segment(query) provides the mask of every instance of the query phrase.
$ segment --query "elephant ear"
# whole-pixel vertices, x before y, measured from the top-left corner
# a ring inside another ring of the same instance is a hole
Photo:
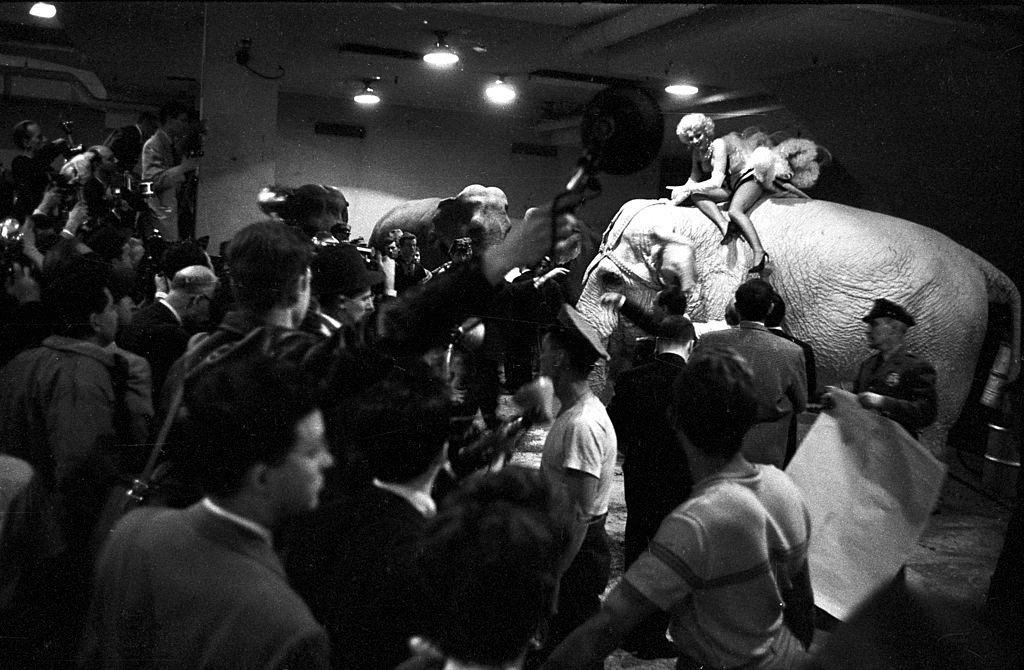
[[[652,251],[651,256],[653,266],[662,283],[666,286],[678,285],[684,292],[691,291],[697,282],[695,256],[691,240],[680,233],[674,227],[660,224],[652,228],[651,234],[652,240]]]

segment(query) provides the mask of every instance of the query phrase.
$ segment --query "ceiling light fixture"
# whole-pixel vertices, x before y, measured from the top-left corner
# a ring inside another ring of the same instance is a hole
[[[686,84],[671,84],[673,85],[666,86],[664,90],[669,94],[682,97],[695,95],[699,90],[697,87]]]
[[[517,94],[515,89],[510,85],[504,81],[504,76],[499,76],[497,80],[488,86],[485,91],[487,97],[493,102],[499,104],[506,104],[514,100]]]
[[[54,18],[56,15],[56,7],[51,4],[42,2],[38,2],[33,4],[29,11],[30,15],[41,18],[48,19]]]
[[[364,82],[364,89],[353,97],[353,99],[356,103],[363,105],[376,105],[382,100],[372,87],[372,84],[376,79],[365,79]]]
[[[429,64],[437,66],[447,66],[455,64],[459,61],[459,57],[452,48],[445,43],[445,37],[447,33],[443,31],[436,31],[437,40],[435,46],[423,55],[423,60]]]

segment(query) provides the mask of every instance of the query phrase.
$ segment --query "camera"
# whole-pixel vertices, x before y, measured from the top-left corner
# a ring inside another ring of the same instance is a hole
[[[461,479],[478,470],[504,465],[511,459],[519,437],[532,423],[528,416],[520,416],[504,422],[494,429],[482,429],[474,424],[449,438],[449,461],[452,471],[457,479]]]

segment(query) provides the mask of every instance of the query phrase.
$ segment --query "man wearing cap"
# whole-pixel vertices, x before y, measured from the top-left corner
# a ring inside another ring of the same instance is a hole
[[[908,351],[904,342],[907,329],[916,323],[912,316],[901,306],[885,299],[875,299],[872,309],[861,320],[869,325],[866,334],[869,347],[878,352],[861,363],[853,389],[863,407],[877,410],[883,415],[897,422],[916,438],[921,430],[935,421],[937,408],[936,375],[934,367],[926,360]]]
[[[343,243],[322,248],[312,262],[312,291],[317,299],[317,309],[310,309],[301,329],[329,336],[343,327],[356,328],[374,312],[372,287],[384,280],[381,272],[369,270],[363,257],[355,246]]]
[[[605,526],[617,453],[617,444],[613,425],[602,403],[588,387],[587,378],[597,360],[609,357],[596,331],[575,308],[565,303],[559,312],[557,324],[542,337],[539,361],[541,375],[550,377],[561,408],[549,431],[544,444],[540,469],[553,483],[564,485],[577,509],[571,541],[564,559],[556,613],[551,620],[545,647],[548,652],[576,627],[600,609],[600,598],[609,578],[610,556]]]

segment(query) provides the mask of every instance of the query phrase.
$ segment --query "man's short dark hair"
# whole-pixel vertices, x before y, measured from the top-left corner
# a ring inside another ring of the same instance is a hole
[[[429,528],[417,561],[433,606],[423,633],[448,656],[466,662],[493,665],[504,664],[520,656],[544,619],[551,613],[558,581],[558,566],[569,532],[571,513],[564,491],[545,479],[537,470],[510,465],[498,472],[474,475],[447,498]]]
[[[12,130],[12,139],[15,145],[19,149],[25,149],[27,143],[32,134],[29,131],[29,126],[34,125],[38,125],[36,121],[32,120],[23,120],[15,125]]]
[[[731,348],[711,345],[703,345],[697,348],[673,384],[674,399],[672,408],[675,424],[696,448],[711,456],[728,459],[739,451],[745,434],[755,422],[757,411],[757,400],[753,384],[753,375],[747,362]]]
[[[670,314],[661,320],[658,326],[658,337],[672,340],[684,344],[695,339],[695,332],[694,327],[690,319],[684,316],[676,314]]]
[[[168,281],[173,280],[174,275],[183,268],[196,265],[209,266],[209,260],[203,249],[192,239],[171,243],[164,251],[161,258],[160,271]]]
[[[93,332],[89,317],[105,310],[109,299],[105,290],[109,288],[111,277],[111,266],[94,254],[72,257],[61,266],[51,281],[45,285],[43,298],[50,305],[56,318],[59,333],[70,337],[81,338],[90,336]]]
[[[664,309],[667,313],[675,315],[684,315],[687,308],[687,299],[686,295],[679,286],[673,285],[673,286],[658,292],[656,298],[656,304]]]
[[[785,317],[786,311],[785,302],[777,292],[773,291],[772,298],[772,306],[770,311],[764,322],[766,327],[775,328],[780,327]]]
[[[141,111],[137,118],[137,124],[141,125],[147,123],[158,124],[160,120],[157,115],[150,111]]]
[[[437,461],[450,432],[451,401],[445,387],[439,380],[430,377],[425,370],[417,370],[420,374],[396,370],[386,378],[341,404],[332,414],[341,428],[341,436],[365,461],[371,476],[390,482],[406,482],[423,474]]]
[[[161,125],[165,124],[169,119],[173,119],[183,114],[189,114],[192,108],[179,101],[175,100],[171,100],[166,103],[160,108],[159,115],[159,120]]]
[[[246,473],[256,464],[281,465],[297,440],[296,424],[316,408],[313,392],[296,365],[273,357],[238,356],[233,359],[229,353],[224,359],[197,369],[185,380],[183,404],[187,410],[186,434],[192,456],[190,465],[204,492],[211,495],[230,497],[242,489]]]
[[[763,322],[769,313],[771,308],[774,289],[769,283],[761,279],[751,279],[740,285],[735,294],[735,306],[742,320]]]
[[[277,306],[293,303],[297,294],[298,283],[310,267],[313,247],[296,229],[271,219],[249,225],[235,235],[227,250],[227,261],[235,298],[242,306],[262,315]]]

